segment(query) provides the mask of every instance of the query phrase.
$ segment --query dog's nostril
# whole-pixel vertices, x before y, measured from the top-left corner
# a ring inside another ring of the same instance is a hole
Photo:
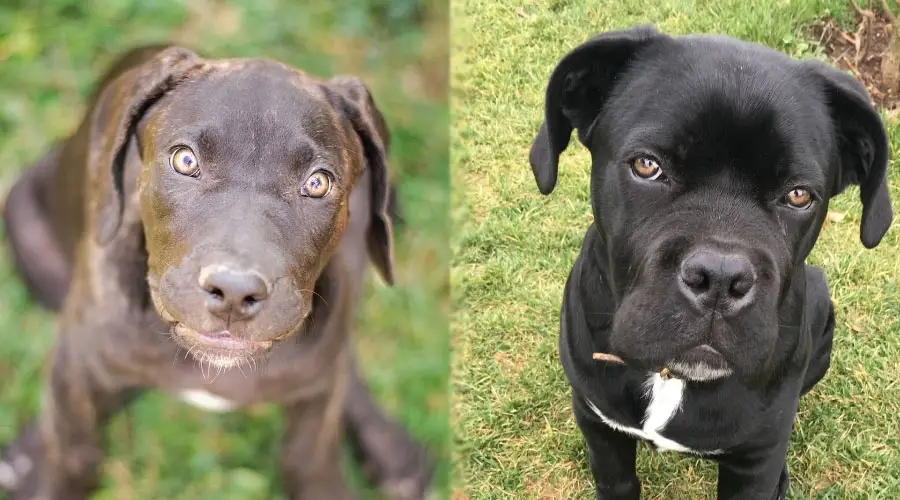
[[[683,282],[693,290],[697,292],[703,292],[709,289],[710,284],[709,279],[703,272],[687,272],[682,274],[681,278]]]
[[[744,277],[742,276],[735,280],[731,285],[729,289],[729,294],[736,298],[740,298],[746,295],[752,289],[753,285],[753,281],[748,277]]]
[[[207,289],[207,293],[214,298],[220,300],[224,299],[224,292],[220,289],[214,286]]]

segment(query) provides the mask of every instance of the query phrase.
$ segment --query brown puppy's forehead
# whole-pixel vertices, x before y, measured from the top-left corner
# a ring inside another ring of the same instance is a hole
[[[234,157],[255,153],[260,161],[264,155],[276,153],[311,160],[310,156],[325,156],[339,167],[341,150],[347,147],[340,114],[331,105],[323,82],[277,62],[251,59],[210,60],[205,71],[180,84],[162,100],[151,119],[157,146],[165,148],[172,145],[165,143],[192,139],[196,145],[213,144],[220,153]]]

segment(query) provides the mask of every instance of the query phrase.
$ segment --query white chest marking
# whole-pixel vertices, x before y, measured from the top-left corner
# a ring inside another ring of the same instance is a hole
[[[193,389],[181,391],[178,394],[179,399],[193,406],[203,410],[219,413],[232,411],[238,408],[238,404],[230,400],[221,397],[204,390],[198,390]]]
[[[711,455],[720,454],[722,450],[705,451],[693,450],[661,435],[664,428],[681,408],[684,394],[685,384],[683,380],[672,378],[663,379],[659,374],[653,374],[646,382],[647,389],[650,400],[640,429],[620,424],[605,415],[590,401],[586,401],[591,410],[607,425],[613,429],[653,443],[659,451],[675,451],[700,455]]]

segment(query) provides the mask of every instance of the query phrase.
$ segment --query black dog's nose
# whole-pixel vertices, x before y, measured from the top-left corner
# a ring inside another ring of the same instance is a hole
[[[748,258],[739,254],[729,254],[709,249],[702,249],[694,252],[685,258],[680,267],[680,289],[691,302],[700,307],[718,310],[723,315],[732,315],[737,313],[751,301],[756,278],[753,266]]]
[[[215,269],[205,268],[200,272],[200,286],[206,293],[206,302],[208,310],[214,314],[228,320],[236,320],[247,319],[260,311],[262,302],[269,296],[269,291],[266,281],[256,272],[232,269],[225,266],[215,266]]]

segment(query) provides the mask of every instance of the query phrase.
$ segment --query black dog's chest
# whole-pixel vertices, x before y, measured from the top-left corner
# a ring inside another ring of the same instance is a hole
[[[643,382],[637,388],[627,387],[619,394],[604,392],[606,398],[594,397],[599,401],[592,401],[590,396],[584,396],[589,410],[611,428],[647,442],[651,447],[661,451],[673,451],[702,455],[715,455],[720,454],[740,444],[759,424],[761,416],[752,410],[753,402],[735,399],[736,392],[728,390],[727,384],[721,382],[719,387],[699,388],[682,380],[671,378],[666,379],[657,374],[641,374],[631,373],[629,378],[639,377]],[[614,386],[616,381],[600,379],[598,383],[611,382]]]

